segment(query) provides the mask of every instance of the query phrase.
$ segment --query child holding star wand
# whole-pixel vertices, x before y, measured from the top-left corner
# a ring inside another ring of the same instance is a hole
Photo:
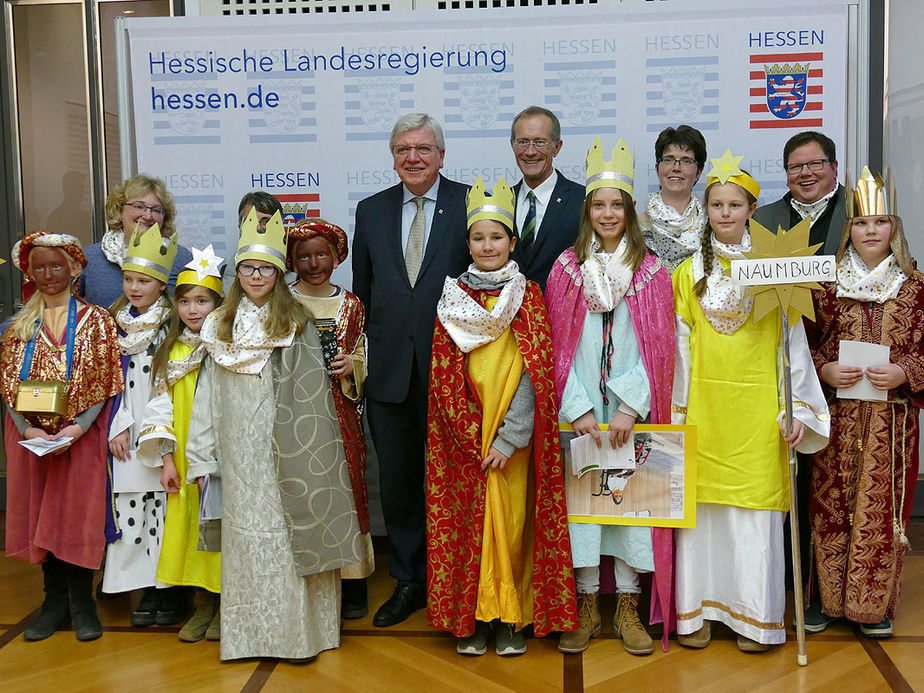
[[[711,621],[721,621],[737,633],[738,648],[745,652],[763,652],[785,641],[783,621],[785,603],[783,521],[790,504],[788,473],[789,447],[811,453],[826,445],[828,433],[827,408],[812,364],[801,320],[789,330],[793,400],[792,427],[785,423],[781,313],[777,310],[757,321],[752,320],[753,297],[725,273],[732,259],[743,259],[752,246],[748,225],[760,190],[758,183],[737,165],[742,161],[727,150],[708,174],[704,203],[708,218],[700,249],[673,273],[676,318],[677,350],[672,410],[673,422],[697,425],[697,528],[677,530],[675,563],[678,641],[686,647],[705,648],[711,637]]]

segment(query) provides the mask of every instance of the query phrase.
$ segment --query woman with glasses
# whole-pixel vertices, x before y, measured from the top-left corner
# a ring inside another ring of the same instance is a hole
[[[278,212],[262,229],[254,209],[241,226],[234,281],[223,304],[205,318],[200,334],[209,356],[200,370],[187,442],[188,480],[220,475],[222,499],[221,656],[223,660],[257,657],[281,658],[299,663],[311,661],[320,651],[338,647],[340,626],[340,568],[360,561],[362,545],[347,465],[329,379],[312,314],[292,294],[283,279],[286,255],[285,232]]]
[[[105,203],[106,218],[108,227],[100,241],[85,248],[88,265],[80,280],[80,292],[90,303],[108,308],[123,294],[122,267],[128,242],[137,225],[140,234],[156,223],[165,239],[170,238],[176,230],[175,224],[176,208],[171,194],[162,180],[143,174],[139,174],[128,179],[111,191]],[[185,247],[179,246],[175,262],[169,274],[168,288],[171,293],[175,287],[177,275],[192,258],[191,253]]]
[[[706,161],[706,143],[701,131],[687,125],[681,125],[676,128],[668,127],[660,133],[655,144],[656,170],[661,188],[649,196],[646,211],[639,218],[646,245],[660,260],[671,274],[688,257],[692,256],[699,246],[706,219],[702,204],[698,198],[693,196],[693,189],[700,178]]]

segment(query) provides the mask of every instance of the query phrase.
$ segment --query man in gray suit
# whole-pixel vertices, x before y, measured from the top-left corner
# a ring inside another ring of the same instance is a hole
[[[784,146],[783,157],[789,191],[778,201],[759,207],[754,214],[754,219],[775,233],[780,226],[787,231],[807,217],[811,216],[810,244],[823,243],[817,254],[832,255],[836,253],[846,219],[846,205],[844,187],[838,184],[836,151],[834,142],[822,133],[814,131],[804,131],[793,136]]]
[[[425,447],[427,424],[427,390],[436,308],[446,276],[459,276],[471,262],[466,243],[466,186],[439,175],[446,149],[441,125],[426,114],[417,113],[401,117],[391,131],[390,148],[400,183],[361,201],[357,206],[353,244],[353,289],[366,308],[369,351],[368,375],[365,385],[368,420],[378,460],[382,509],[389,542],[389,572],[398,581],[393,594],[375,614],[373,624],[382,628],[402,622],[414,611],[426,606],[426,544]]]
[[[574,244],[580,223],[582,206],[584,199],[584,186],[567,179],[553,167],[553,160],[562,147],[560,122],[553,112],[538,106],[532,106],[523,110],[514,118],[511,128],[511,146],[524,178],[513,187],[515,198],[515,229],[519,239],[512,256],[525,276],[538,283],[543,290],[552,266],[560,254]]]

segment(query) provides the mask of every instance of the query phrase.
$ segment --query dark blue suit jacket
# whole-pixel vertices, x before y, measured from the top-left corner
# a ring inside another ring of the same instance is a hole
[[[555,261],[563,251],[573,246],[577,237],[584,198],[584,186],[567,179],[558,171],[558,178],[540,227],[536,239],[526,253],[518,242],[512,257],[518,264],[521,272],[529,279],[537,282],[544,291],[549,273]],[[522,184],[522,180],[513,187],[516,202]]]
[[[466,242],[466,186],[440,176],[437,203],[417,281],[413,289],[408,281],[401,239],[401,214],[403,187],[399,184],[363,200],[357,205],[352,253],[353,290],[364,304],[367,319],[366,330],[369,348],[369,363],[365,391],[370,398],[398,404],[406,398],[415,356],[419,371],[426,381],[429,372],[436,308],[446,276],[457,277],[466,270],[471,261]]]

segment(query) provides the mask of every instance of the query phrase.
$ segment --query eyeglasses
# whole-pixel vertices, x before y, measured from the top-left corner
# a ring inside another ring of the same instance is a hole
[[[824,166],[824,165],[830,161],[829,159],[819,159],[803,163],[787,165],[785,168],[789,175],[798,175],[807,167],[809,171],[816,172],[821,170]]]
[[[697,165],[697,161],[690,157],[677,158],[672,156],[663,156],[657,162],[672,168],[676,165],[686,168],[690,168]]]
[[[402,158],[408,156],[413,149],[421,158],[427,158],[439,151],[439,147],[434,144],[423,144],[421,145],[395,145],[392,149],[393,154],[395,157]]]
[[[523,138],[512,140],[513,147],[518,150],[526,150],[532,145],[535,149],[540,150],[547,148],[552,144],[549,140],[543,139],[536,139],[532,140]]]
[[[161,207],[150,207],[140,202],[132,202],[130,203],[126,202],[121,205],[130,207],[139,214],[144,214],[147,210],[153,217],[163,217],[165,212]]]
[[[258,267],[248,264],[242,264],[238,266],[238,272],[241,276],[250,277],[257,271],[262,278],[270,278],[276,273],[277,269],[275,266],[269,265],[265,265]]]

